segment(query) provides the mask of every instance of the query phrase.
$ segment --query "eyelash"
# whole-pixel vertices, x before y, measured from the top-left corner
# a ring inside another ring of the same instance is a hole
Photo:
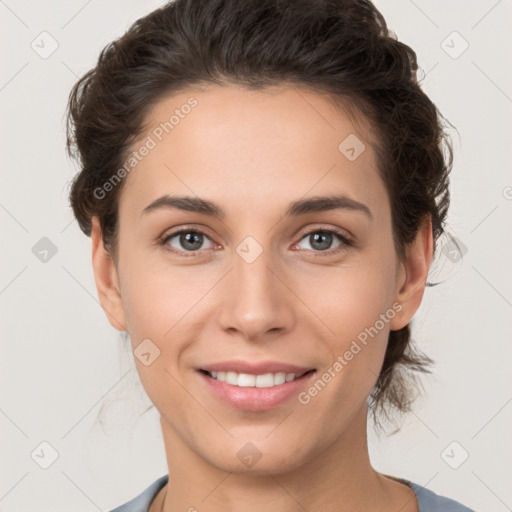
[[[333,229],[329,229],[315,228],[303,234],[297,243],[298,243],[307,237],[315,233],[332,234],[336,235],[341,242],[341,245],[333,249],[329,249],[324,251],[312,251],[315,258],[316,257],[324,257],[339,253],[355,245],[353,241],[345,235],[338,231]],[[186,227],[176,231],[165,235],[160,239],[159,244],[165,246],[164,249],[181,257],[193,257],[202,251],[179,251],[167,245],[167,242],[174,237],[183,233],[193,233],[200,234],[208,238],[210,238],[207,233],[206,233],[200,229],[191,227]]]

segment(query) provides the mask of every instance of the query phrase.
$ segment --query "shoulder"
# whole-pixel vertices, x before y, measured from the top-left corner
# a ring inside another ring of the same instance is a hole
[[[413,482],[407,481],[406,483],[411,487],[416,494],[419,506],[419,512],[476,512],[461,503],[447,497],[439,495],[423,486]]]
[[[112,512],[147,512],[151,503],[162,487],[168,483],[168,475],[164,475],[156,480],[141,493],[137,496],[129,501],[111,511]]]
[[[394,478],[409,486],[415,492],[419,506],[419,512],[476,512],[461,503],[447,497],[441,496],[430,490],[416,483],[403,479]],[[112,512],[147,512],[151,503],[162,487],[168,483],[168,475],[164,475],[156,480],[141,493],[131,500],[111,511]]]

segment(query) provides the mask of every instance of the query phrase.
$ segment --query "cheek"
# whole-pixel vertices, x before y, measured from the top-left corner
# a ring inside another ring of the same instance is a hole
[[[337,335],[345,339],[354,338],[366,328],[371,326],[391,307],[393,299],[394,283],[390,277],[392,273],[390,267],[380,259],[376,258],[368,262],[340,269],[332,274],[324,287],[314,293],[315,304],[320,305],[319,314]]]
[[[330,372],[340,376],[337,380],[344,383],[339,387],[339,394],[356,394],[362,396],[371,390],[378,376],[385,355],[391,320],[396,316],[396,310],[393,306],[394,280],[394,265],[393,254],[390,246],[388,251],[381,248],[350,266],[342,267],[333,272],[324,286],[318,287],[310,299],[316,306],[315,312],[329,329],[331,334],[326,342],[330,353]]]
[[[123,307],[137,367],[141,380],[152,399],[159,388],[168,386],[172,378],[169,374],[176,375],[180,370],[178,366],[187,350],[200,337],[204,322],[200,321],[204,316],[205,309],[214,297],[210,292],[218,277],[205,266],[203,271],[195,270],[190,266],[173,266],[162,256],[148,263],[146,253],[133,251],[123,260],[124,268],[122,286]],[[153,342],[157,348],[152,348],[159,355],[148,368],[137,359],[138,350],[142,350],[142,342],[146,343],[151,350]]]
[[[332,428],[335,432],[340,425],[347,424],[365,402],[374,386],[380,372],[385,354],[389,332],[390,323],[396,311],[390,305],[387,279],[379,272],[371,271],[361,272],[355,270],[334,280],[324,291],[321,302],[317,303],[323,321],[333,332],[323,341],[329,352],[325,359],[325,366],[319,370],[317,379],[299,398],[300,403],[310,407],[313,415],[321,415],[323,411],[330,411]],[[362,280],[368,278],[367,284]]]
[[[190,337],[183,332],[193,315],[187,313],[197,301],[198,286],[184,287],[174,272],[170,272],[152,265],[144,264],[133,255],[125,260],[125,272],[122,291],[123,305],[135,363],[142,384],[148,396],[159,410],[173,410],[177,407],[186,407],[186,400],[180,387],[176,382],[175,378],[179,379],[177,365],[180,355],[186,348]]]
[[[185,267],[171,269],[162,256],[154,258],[151,251],[135,250],[136,244],[125,243],[122,266],[122,292],[123,308],[126,316],[129,333],[133,337],[151,337],[164,340],[166,334],[186,312],[191,305],[197,292],[197,285],[185,286],[182,278]]]

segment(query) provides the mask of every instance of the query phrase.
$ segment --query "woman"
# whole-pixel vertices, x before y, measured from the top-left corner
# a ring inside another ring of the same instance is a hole
[[[413,397],[414,371],[428,371],[429,359],[410,348],[410,320],[420,307],[436,242],[443,231],[449,203],[448,176],[453,158],[440,113],[416,82],[416,54],[388,32],[384,18],[368,0],[176,0],[137,21],[124,36],[104,49],[96,66],[76,83],[69,100],[68,150],[79,158],[82,167],[72,186],[70,201],[82,230],[92,238],[94,275],[101,304],[112,326],[129,334],[141,383],[159,413],[169,472],[116,512],[197,510],[356,511],[469,511],[467,507],[404,479],[379,473],[371,466],[367,444],[367,417],[408,411]]]

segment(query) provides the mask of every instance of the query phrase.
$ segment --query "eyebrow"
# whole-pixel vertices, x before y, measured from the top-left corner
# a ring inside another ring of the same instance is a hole
[[[329,195],[327,196],[316,196],[295,201],[290,204],[285,214],[286,217],[294,217],[310,213],[315,213],[339,209],[349,210],[362,213],[372,220],[373,216],[369,207],[362,203],[343,195]],[[204,214],[220,219],[224,219],[226,215],[223,209],[218,205],[211,201],[197,197],[187,196],[174,196],[164,195],[151,203],[142,211],[141,216],[157,210],[174,208],[180,210]]]

